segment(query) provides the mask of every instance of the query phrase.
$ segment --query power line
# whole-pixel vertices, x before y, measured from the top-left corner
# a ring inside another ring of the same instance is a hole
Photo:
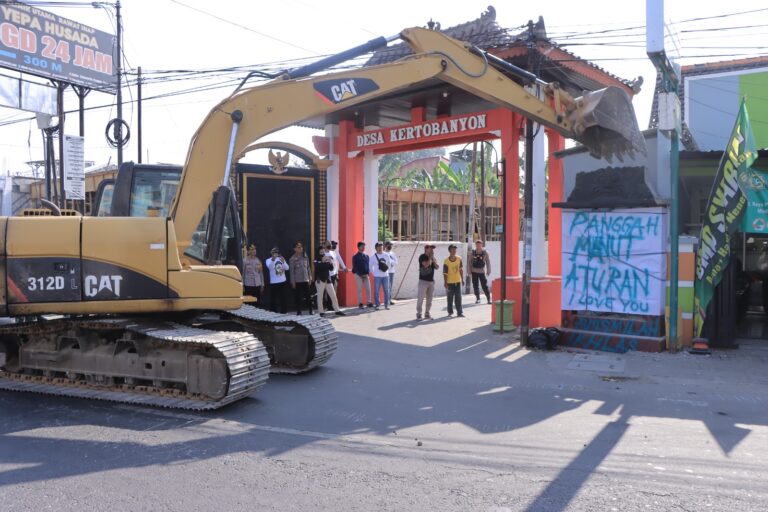
[[[219,16],[209,12],[189,5],[177,0],[168,0],[171,2],[225,23],[267,38],[286,45],[305,51],[309,53],[316,54],[316,52],[289,42],[251,28],[246,26]]]
[[[550,37],[557,38],[565,38],[580,37],[589,35],[622,32],[626,32],[632,30],[643,30],[643,36],[646,25],[632,25],[627,27],[600,30],[577,32],[553,32]],[[682,24],[697,21],[701,21],[719,19],[723,18],[768,11],[768,8],[761,8],[751,10],[727,13],[716,15],[684,19],[674,24]],[[761,27],[766,25],[756,25]],[[689,30],[684,31],[689,33]]]

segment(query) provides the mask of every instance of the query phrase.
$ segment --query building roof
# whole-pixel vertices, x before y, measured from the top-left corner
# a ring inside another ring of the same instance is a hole
[[[678,94],[681,104],[681,116],[685,119],[685,79],[689,77],[720,73],[763,68],[768,68],[768,55],[754,57],[681,66],[681,79],[678,89]],[[658,96],[662,88],[661,74],[657,73],[654,95],[649,122],[649,128],[654,130],[658,125]],[[699,149],[697,144],[686,124],[683,122],[683,135],[682,139],[684,148],[695,152]]]
[[[758,68],[768,67],[768,55],[761,56],[724,61],[695,64],[681,67],[683,76],[691,76],[744,70]]]
[[[401,165],[396,174],[400,177],[404,177],[413,169],[423,169],[427,171],[431,171],[438,167],[439,163],[442,162],[446,164],[450,164],[450,159],[444,156],[430,156],[414,159]]]
[[[509,34],[507,30],[499,26],[495,19],[496,13],[494,7],[490,6],[477,19],[444,29],[443,30],[439,22],[428,21],[427,27],[433,30],[438,30],[451,37],[471,44],[483,49],[505,46],[514,42],[515,38]],[[412,53],[408,45],[401,43],[381,49],[375,52],[365,65],[369,66],[383,64],[398,60]]]
[[[639,91],[640,79],[631,82],[620,78],[593,64],[576,56],[560,47],[547,37],[544,22],[541,16],[537,23],[529,22],[524,30],[517,32],[498,26],[495,9],[490,5],[477,19],[444,29],[438,23],[431,21],[426,26],[433,30],[439,30],[453,38],[468,42],[524,69],[530,68],[546,82],[557,82],[563,90],[575,97],[581,96],[584,91],[591,91],[610,86],[622,87],[630,96]],[[360,128],[366,125],[384,127],[395,126],[411,122],[411,109],[416,106],[425,108],[426,118],[430,119],[445,115],[459,115],[491,109],[496,105],[467,91],[438,79],[432,79],[408,88],[354,107],[304,120],[300,126],[318,128],[344,120],[352,121]],[[410,54],[411,48],[402,43],[383,48],[373,53],[364,66],[380,65],[398,60]],[[535,50],[534,66],[529,66],[528,47],[532,43]],[[510,79],[521,82],[519,78],[508,74]]]
[[[723,155],[723,151],[719,150],[715,150],[711,151],[680,151],[680,160],[720,160]],[[758,160],[766,159],[768,162],[768,149],[758,149]]]
[[[582,92],[599,89],[610,85],[623,87],[628,94],[632,95],[638,92],[642,79],[632,81],[621,78],[592,63],[581,58],[561,47],[547,36],[544,21],[541,16],[536,23],[529,22],[527,27],[515,33],[512,30],[500,27],[496,21],[496,12],[492,5],[477,19],[444,29],[437,23],[431,21],[427,24],[428,28],[441,31],[449,36],[476,46],[508,61],[524,69],[528,69],[528,44],[533,41],[538,59],[535,66],[544,80],[549,82],[556,81],[572,95],[580,96]],[[365,66],[378,65],[394,61],[411,54],[410,48],[402,43],[376,51],[370,59],[366,62]]]

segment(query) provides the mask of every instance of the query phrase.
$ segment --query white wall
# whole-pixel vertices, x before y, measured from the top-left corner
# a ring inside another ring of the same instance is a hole
[[[425,244],[436,245],[435,253],[438,263],[442,264],[443,260],[448,257],[448,246],[454,243],[458,247],[457,254],[466,260],[467,243],[454,242],[403,242],[393,241],[393,249],[398,258],[398,266],[396,270],[393,291],[393,299],[409,299],[417,297],[418,275],[418,256],[424,252]],[[489,283],[500,277],[500,270],[501,242],[495,241],[486,243],[486,249],[491,260],[491,273],[488,279]],[[440,275],[442,269],[437,269],[436,283],[435,296],[444,296],[445,292]],[[521,257],[519,272],[522,276],[523,264]],[[518,251],[522,251],[522,243],[521,241]],[[469,267],[465,260],[465,270]],[[543,264],[547,269],[546,258]],[[507,273],[512,276],[512,271]]]

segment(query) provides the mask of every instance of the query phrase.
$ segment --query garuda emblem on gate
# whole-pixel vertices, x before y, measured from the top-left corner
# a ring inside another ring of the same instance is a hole
[[[287,169],[285,168],[288,166],[290,155],[288,152],[282,153],[278,151],[276,155],[270,148],[268,156],[269,162],[271,166],[271,170],[276,174],[280,175],[285,173]]]

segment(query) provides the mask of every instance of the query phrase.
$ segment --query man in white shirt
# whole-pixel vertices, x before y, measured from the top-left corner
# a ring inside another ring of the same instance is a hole
[[[380,305],[380,298],[379,289],[383,289],[384,299],[384,306],[388,311],[390,302],[389,269],[391,262],[389,254],[383,251],[383,243],[379,241],[375,243],[375,252],[370,259],[370,265],[371,271],[374,277],[374,299],[375,309],[378,310]]]
[[[388,272],[389,276],[390,298],[389,304],[393,305],[396,303],[392,300],[395,292],[394,288],[395,272],[398,263],[398,259],[396,255],[393,250],[393,245],[391,241],[387,241],[384,247],[384,251],[389,255],[390,259],[390,267]]]
[[[331,249],[332,255],[335,259],[337,263],[336,267],[337,273],[339,269],[340,270],[346,272],[349,270],[347,268],[339,250],[337,241],[331,241]]]
[[[271,310],[275,312],[279,312],[283,314],[287,313],[286,286],[286,272],[288,269],[288,264],[281,255],[278,247],[274,247],[271,251],[271,257],[266,260],[266,265],[269,271],[270,283],[270,302]]]
[[[347,269],[337,249],[337,244],[334,240],[333,242],[328,241],[324,243],[325,251],[325,255],[333,259],[333,269],[330,274],[330,278],[336,290],[338,286],[338,274],[340,269],[343,271],[347,271]]]

